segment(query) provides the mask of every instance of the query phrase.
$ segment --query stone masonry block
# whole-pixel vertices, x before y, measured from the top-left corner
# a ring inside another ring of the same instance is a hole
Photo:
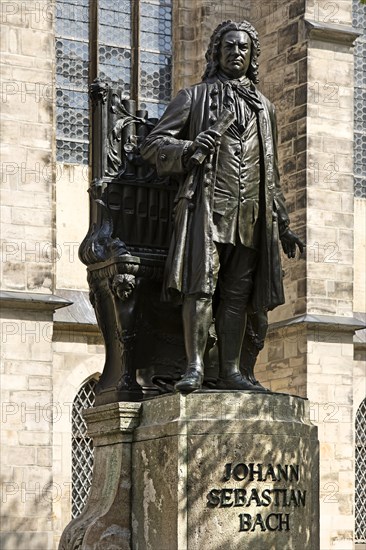
[[[7,390],[7,389],[16,391],[19,390],[26,390],[27,388],[27,377],[23,375],[18,375],[4,374],[1,378],[1,386],[2,390]]]
[[[15,262],[10,262],[3,266],[2,281],[4,288],[11,290],[23,290],[26,288],[25,277],[25,265],[21,263]],[[13,246],[18,246],[13,241],[6,246],[12,245]],[[13,230],[8,237],[15,236]],[[20,235],[16,237],[20,238]]]
[[[5,369],[8,374],[22,375],[31,376],[51,376],[52,366],[48,363],[24,361],[12,361],[5,360]]]
[[[46,447],[41,447],[37,448],[37,465],[43,467],[52,467],[53,461],[53,456],[52,447]]]
[[[300,60],[305,58],[307,54],[307,43],[305,42],[299,42],[288,49],[286,53],[287,57],[287,61],[288,63],[292,63]]]
[[[325,137],[332,138],[332,136],[337,136],[337,137],[348,141],[353,140],[353,125],[340,124],[339,121],[329,120],[328,119],[325,125],[323,119],[313,117],[315,118],[310,118],[308,122],[309,134],[313,135],[317,135],[319,137]]]
[[[12,531],[2,533],[0,539],[1,548],[4,550],[14,550],[15,548],[18,550],[30,550],[49,549],[53,548],[53,537],[52,532],[48,533],[35,533],[32,531],[19,532],[19,533]]]
[[[305,0],[297,0],[295,1],[290,3],[289,8],[289,18],[292,19],[296,18],[304,14],[305,12]]]
[[[282,129],[280,131],[280,141],[281,143],[289,141],[296,137],[297,137],[297,128],[296,121],[292,123],[287,125]]]
[[[309,82],[319,82],[320,86],[320,91],[323,92],[326,98],[334,97],[331,92],[342,86],[348,87],[353,79],[353,57],[351,53],[348,54],[348,60],[338,60],[335,64],[334,59],[334,53],[323,49],[319,50],[316,56],[310,47],[309,53],[308,70]],[[329,85],[334,84],[334,88],[330,89]],[[328,84],[328,88],[324,86]]]
[[[306,123],[307,106],[305,105],[299,105],[301,106],[294,107],[288,115],[288,119],[287,117],[288,122],[298,121],[298,129],[299,131],[299,123],[303,121],[305,121],[302,123]],[[291,99],[293,99],[292,104],[293,106],[294,102],[294,96],[293,94]],[[301,132],[298,131],[298,135],[299,134],[305,133],[305,131],[301,131]]]
[[[52,388],[52,379],[51,377],[39,376],[29,376],[28,381],[28,386],[30,390],[51,390]]]
[[[19,437],[19,445],[24,446],[49,446],[51,443],[51,433],[49,432],[43,433],[45,432],[24,431],[20,431],[18,435]],[[52,466],[52,464],[48,466]]]
[[[16,90],[7,93],[6,97],[1,106],[2,114],[2,118],[19,121],[39,122],[39,104],[34,101],[35,100],[28,95],[22,95],[21,90],[21,86],[14,84],[14,87],[10,90]]]
[[[6,453],[7,461],[11,464],[15,466],[21,466],[25,467],[29,465],[32,465],[36,463],[36,448],[22,447],[18,446],[14,447],[10,447],[6,448],[4,445],[3,453]]]
[[[312,297],[308,297],[308,312],[311,313],[325,315],[329,315],[327,314],[333,315],[337,314],[337,301],[333,299],[324,299],[326,298],[321,299],[318,297],[314,298]]]
[[[14,66],[12,73],[15,81],[23,84],[23,87],[29,85],[29,92],[34,91],[35,92],[34,97],[36,98],[38,93],[42,92],[49,94],[50,101],[51,99],[53,87],[52,73],[48,68],[40,69],[40,68],[35,71],[34,68],[27,68]],[[39,85],[39,90],[37,90],[37,86],[32,86],[32,83]],[[45,84],[46,86],[41,87],[41,84]],[[26,91],[24,88],[24,93]]]
[[[1,60],[2,64],[6,65],[29,68],[35,67],[51,69],[52,65],[49,60],[42,58],[36,58],[29,56],[18,54],[16,50],[17,46],[15,44],[12,51],[11,43],[10,41],[8,50],[1,53]],[[14,29],[9,32],[9,38],[14,33],[15,37],[17,36],[16,32]]]
[[[38,208],[36,212],[28,208],[17,207],[13,207],[12,212],[12,223],[16,224],[25,225],[39,225],[43,226],[51,227],[51,219],[52,215],[50,211],[39,209]],[[35,213],[37,214],[35,217]]]
[[[341,197],[339,193],[329,191],[325,194],[321,189],[313,188],[309,188],[307,196],[308,198],[308,209],[313,209],[325,211],[336,212],[341,212]],[[329,176],[333,174],[330,170],[326,172],[326,177],[331,177]]]
[[[37,263],[35,264],[27,265],[27,288],[32,291],[48,291],[48,292],[52,290],[52,264]]]
[[[342,193],[341,198],[341,210],[342,212],[346,212],[353,213],[354,211],[354,197],[349,193]]]
[[[307,84],[304,84],[296,88],[295,93],[295,106],[297,106],[305,104],[307,100]]]
[[[52,58],[54,54],[53,50],[54,46],[51,33],[38,32],[40,31],[27,28],[22,28],[20,35],[20,53],[24,55],[28,55],[30,54],[35,57],[39,56],[43,57]]]

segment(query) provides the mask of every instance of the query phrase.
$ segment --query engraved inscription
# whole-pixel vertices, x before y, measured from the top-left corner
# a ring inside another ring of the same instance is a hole
[[[224,469],[223,482],[245,482],[245,487],[235,487],[213,488],[207,493],[207,508],[251,508],[255,507],[267,509],[257,513],[239,513],[239,532],[270,531],[291,531],[291,510],[300,507],[305,507],[307,491],[295,486],[300,482],[300,466],[296,464],[277,464],[247,463],[241,462],[236,464],[230,463],[225,464]],[[268,483],[280,482],[285,483],[286,487],[274,487],[268,488]],[[248,487],[248,482],[266,483],[265,488],[258,485],[254,487]]]

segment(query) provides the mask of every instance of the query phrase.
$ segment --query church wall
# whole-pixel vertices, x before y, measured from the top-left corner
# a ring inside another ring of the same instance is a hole
[[[53,325],[52,314],[40,311],[26,311],[2,308],[1,333],[2,364],[1,387],[1,459],[2,524],[1,547],[5,550],[29,550],[41,548],[52,548],[53,530],[53,434],[52,426],[53,404],[52,382],[54,372],[52,342]]]
[[[364,354],[361,345],[354,358],[353,329],[345,326],[355,311],[364,311],[360,281],[364,276],[353,276],[353,265],[357,270],[362,261],[361,210],[364,199],[355,202],[353,187],[353,51],[351,43],[319,35],[316,39],[307,33],[303,21],[304,17],[321,25],[332,24],[350,25],[352,18],[352,1],[327,4],[319,2],[302,2],[280,7],[285,20],[263,21],[258,30],[262,38],[261,72],[276,83],[267,93],[277,108],[280,138],[279,152],[282,183],[294,229],[307,243],[306,253],[301,261],[284,260],[286,304],[270,314],[271,325],[265,348],[261,353],[256,371],[261,382],[276,391],[292,392],[310,398],[313,421],[319,426],[321,482],[320,516],[322,549],[339,548],[353,548],[354,436],[353,386],[359,384],[357,403],[364,399],[366,384],[364,367],[359,360]],[[276,49],[279,28],[287,28],[292,28],[287,37],[292,44],[284,57],[282,49]],[[328,317],[325,325],[314,323],[314,314]],[[301,58],[290,64],[289,50]],[[297,112],[301,116],[295,125],[289,121]],[[352,241],[355,226],[358,246]],[[353,259],[353,250],[357,250],[361,257]],[[297,325],[290,321],[299,315]],[[353,289],[354,278],[358,289]]]
[[[55,517],[53,533],[55,549],[65,526],[70,520],[71,516],[71,489],[72,485],[71,472],[71,462],[72,458],[71,445],[72,404],[77,393],[83,384],[91,378],[98,378],[103,370],[104,356],[104,348],[100,334],[97,330],[77,331],[70,327],[62,327],[58,325],[54,335],[54,365],[55,371],[53,379],[53,391],[54,401],[57,405],[57,421],[53,426],[53,480],[59,491],[59,497],[54,505],[54,513]]]
[[[2,402],[1,430],[2,434],[2,513],[6,516],[1,523],[3,531],[1,545],[4,550],[46,548],[52,548],[53,515],[52,474],[53,459],[52,404],[53,351],[52,346],[52,308],[35,304],[37,295],[42,302],[45,295],[49,298],[54,290],[54,174],[53,155],[54,95],[53,81],[54,59],[54,39],[50,2],[3,3],[1,7],[1,71],[2,75],[1,100],[1,248],[0,277],[3,291],[31,293],[24,308],[21,298],[3,303],[1,308]]]
[[[55,217],[54,204],[54,174],[55,166],[53,162],[54,102],[54,48],[53,19],[49,1],[23,3],[4,3],[2,14],[2,52],[1,56],[2,76],[1,118],[2,128],[1,177],[1,241],[2,261],[0,265],[3,289],[50,293],[54,290],[54,265],[53,260],[55,239],[54,230]]]
[[[57,179],[56,184],[56,251],[55,274],[57,289],[75,289],[83,291],[88,291],[86,268],[80,261],[78,257],[78,249],[86,234],[89,224],[89,203],[87,191],[90,183],[89,167],[85,165],[76,165],[57,163],[56,168]]]
[[[352,171],[353,57],[351,46],[321,39],[306,39],[303,17],[323,23],[351,24],[351,1],[343,0],[328,3],[306,0],[268,2],[233,0],[177,0],[174,16],[174,91],[199,80],[204,69],[203,58],[212,29],[223,19],[248,17],[259,31],[262,48],[260,60],[260,89],[275,103],[278,115],[280,172],[294,230],[307,242],[307,253],[300,259],[284,261],[286,304],[271,314],[271,328],[256,370],[260,381],[275,391],[290,392],[310,399],[313,421],[318,424],[321,447],[321,533],[323,550],[353,548],[354,414],[365,395],[364,343],[353,347],[352,334],[342,323],[354,312],[364,312],[365,300],[362,223],[365,213],[365,199],[354,200]],[[1,102],[2,141],[1,180],[1,290],[31,294],[64,296],[63,291],[87,291],[86,270],[77,258],[77,249],[88,228],[87,168],[55,163],[54,62],[54,37],[52,3],[48,0],[28,1],[8,5],[26,5],[27,10],[2,12],[1,55],[3,82]],[[70,404],[83,382],[103,369],[104,350],[92,317],[87,328],[55,315],[50,307],[13,304],[2,310],[2,459],[4,550],[40,548],[56,548],[61,531],[70,518],[71,439]],[[288,326],[287,320],[306,313],[332,316],[334,323],[323,326],[306,322]],[[57,422],[52,422],[52,411],[58,414]]]

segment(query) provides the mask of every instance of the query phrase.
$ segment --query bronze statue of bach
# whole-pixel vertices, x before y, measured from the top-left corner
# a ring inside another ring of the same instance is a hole
[[[174,230],[166,266],[163,295],[168,299],[178,294],[182,300],[184,336],[188,369],[175,386],[176,391],[187,393],[201,388],[204,376],[204,355],[211,323],[214,316],[218,343],[219,375],[216,389],[266,391],[253,377],[241,373],[240,360],[248,316],[266,321],[268,311],[283,303],[284,297],[279,242],[288,256],[294,259],[297,247],[303,252],[303,243],[289,228],[289,219],[280,185],[277,156],[277,126],[274,106],[257,89],[260,46],[257,32],[249,22],[224,21],[214,30],[206,56],[207,66],[201,83],[181,90],[168,106],[165,113],[142,146],[142,156],[155,166],[159,176],[173,175],[180,178],[181,184],[176,198]],[[218,130],[220,121],[229,110],[232,114],[232,123],[223,131]]]

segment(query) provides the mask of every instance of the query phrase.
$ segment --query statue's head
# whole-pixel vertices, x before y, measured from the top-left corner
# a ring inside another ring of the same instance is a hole
[[[213,32],[206,55],[207,66],[203,77],[203,81],[215,75],[220,70],[226,74],[230,78],[239,78],[245,74],[253,83],[258,83],[258,57],[260,53],[260,46],[257,32],[253,26],[247,21],[243,21],[239,23],[228,20],[220,24]]]

